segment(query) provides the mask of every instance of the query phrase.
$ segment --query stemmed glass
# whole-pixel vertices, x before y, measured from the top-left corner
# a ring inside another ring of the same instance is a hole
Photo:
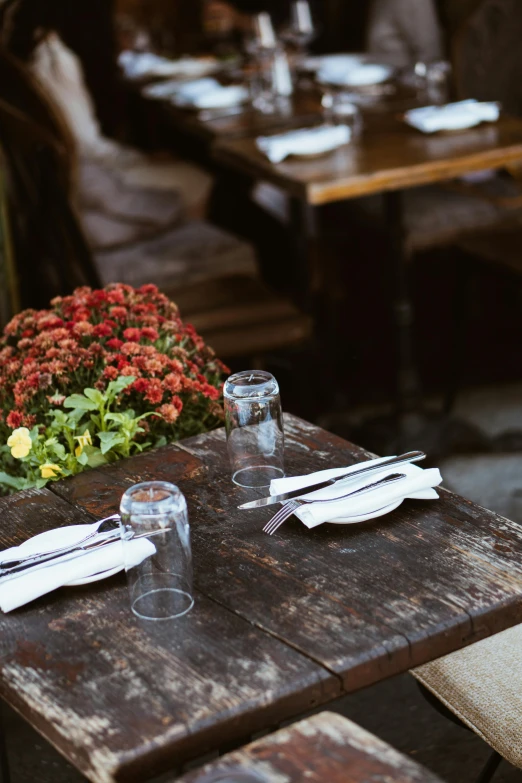
[[[275,32],[270,15],[266,11],[253,16],[251,21],[250,28],[246,35],[245,42],[245,48],[248,53],[253,56],[257,56],[263,53],[275,51],[278,45]]]
[[[291,13],[290,24],[282,33],[281,37],[293,46],[297,51],[298,62],[302,62],[306,56],[308,47],[316,36],[316,30],[310,5],[308,0],[293,0],[291,7]]]

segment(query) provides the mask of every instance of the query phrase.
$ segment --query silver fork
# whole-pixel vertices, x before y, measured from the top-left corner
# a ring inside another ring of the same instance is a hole
[[[71,545],[43,552],[44,553],[27,555],[0,562],[0,576],[19,569],[42,562],[53,559],[62,554],[66,554],[96,537],[102,535],[109,538],[112,533],[118,530],[118,525],[110,524],[119,520],[120,518],[119,514],[115,514],[106,518],[99,520],[96,528],[80,540]]]
[[[392,474],[385,478],[359,489],[338,497],[323,500],[307,498],[296,499],[288,501],[270,520],[262,530],[269,535],[273,535],[279,528],[301,505],[317,503],[330,503],[337,502],[344,499],[369,492],[379,487],[396,482],[405,478],[405,474]]]

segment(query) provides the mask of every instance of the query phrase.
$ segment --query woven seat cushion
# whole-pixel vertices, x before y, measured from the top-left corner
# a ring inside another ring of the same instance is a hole
[[[522,768],[522,624],[468,647],[413,670],[412,674],[464,723],[514,766]]]
[[[249,244],[206,222],[195,221],[141,242],[113,250],[96,253],[95,259],[98,271],[104,285],[116,281],[136,286],[146,283],[154,283],[164,290],[184,286],[201,281],[217,279],[231,275],[257,276],[257,268],[254,250]]]
[[[465,233],[497,225],[513,212],[509,208],[491,199],[463,191],[453,190],[449,187],[435,185],[404,191],[405,231],[406,250],[411,254],[453,242]],[[373,219],[384,220],[384,209],[382,196],[373,196],[360,200],[360,207],[365,215]],[[506,189],[510,190],[506,184],[503,194],[507,197]]]

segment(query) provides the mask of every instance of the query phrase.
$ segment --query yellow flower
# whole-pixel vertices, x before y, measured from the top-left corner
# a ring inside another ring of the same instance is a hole
[[[79,436],[75,436],[75,438],[78,442],[80,444],[76,447],[75,452],[76,457],[79,457],[82,453],[84,449],[87,445],[92,445],[92,441],[89,429],[87,429],[84,434]]]
[[[43,478],[47,479],[48,478],[54,478],[61,473],[62,473],[62,469],[58,465],[50,463],[46,463],[40,466],[40,470]]]
[[[12,456],[17,459],[22,459],[28,455],[32,447],[32,443],[29,431],[26,427],[21,427],[14,430],[12,434],[7,441],[7,444],[11,451]]]

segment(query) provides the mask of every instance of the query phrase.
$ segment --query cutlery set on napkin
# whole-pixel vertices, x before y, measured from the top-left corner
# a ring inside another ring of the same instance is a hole
[[[318,155],[332,151],[350,142],[352,137],[351,128],[345,125],[332,126],[328,125],[322,125],[317,127],[295,130],[271,136],[259,137],[256,142],[258,149],[263,152],[272,163],[280,163],[288,157],[297,155],[304,156]]]
[[[304,476],[272,480],[270,487],[270,496],[241,505],[240,509],[252,509],[279,503],[283,504],[281,509],[263,529],[271,536],[290,515],[294,514],[310,529],[326,522],[337,524],[353,524],[382,516],[397,508],[407,498],[422,500],[438,499],[438,495],[434,488],[442,482],[440,471],[436,468],[424,470],[413,463],[426,458],[423,452],[413,452],[397,457],[376,459],[346,468],[330,469]]]
[[[262,529],[271,536],[294,513],[310,530],[324,523],[353,524],[383,516],[396,508],[407,498],[422,500],[438,499],[438,495],[434,488],[441,483],[442,477],[438,469],[423,470],[415,463],[425,458],[423,452],[411,452],[398,457],[380,458],[346,467],[324,470],[308,475],[278,479],[271,482],[269,496],[240,505],[239,509],[252,509],[281,504],[281,508]],[[126,563],[123,562],[119,514],[91,524],[72,525],[44,532],[19,545],[0,552],[0,609],[7,613],[61,587],[85,585],[111,576],[127,568],[137,566],[157,551],[152,538],[166,529],[126,537]]]
[[[106,578],[124,569],[123,555],[118,514],[89,525],[72,525],[44,532],[15,547],[0,552],[0,609],[7,613],[54,590],[64,586],[80,586]],[[138,537],[127,545],[127,567],[134,567],[155,553],[155,545],[149,540],[150,532],[147,537]]]

